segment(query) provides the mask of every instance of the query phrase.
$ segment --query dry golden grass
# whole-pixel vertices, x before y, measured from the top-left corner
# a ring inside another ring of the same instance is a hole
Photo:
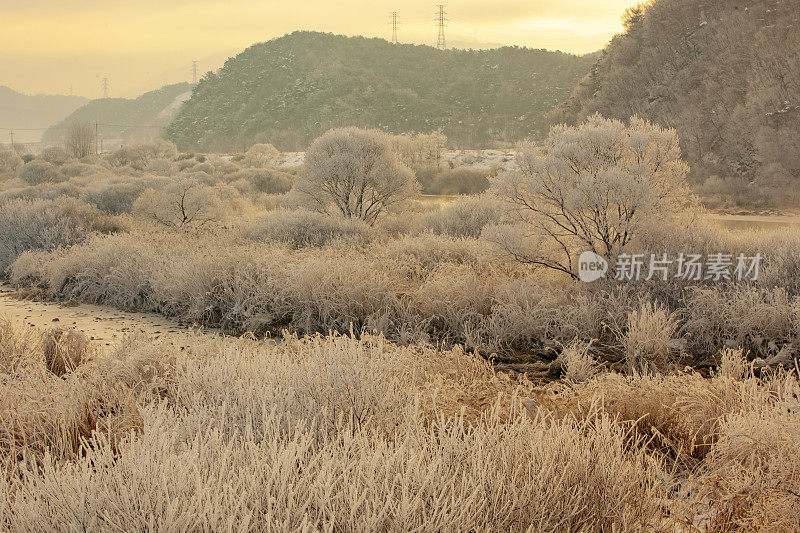
[[[89,339],[81,333],[73,330],[51,329],[44,333],[42,349],[47,370],[59,377],[73,371],[91,355],[93,350]]]
[[[34,460],[39,463],[47,454],[59,460],[71,460],[77,457],[84,443],[97,430],[104,432],[115,445],[128,431],[141,429],[141,417],[136,403],[144,388],[164,381],[168,366],[159,353],[150,353],[143,357],[135,350],[128,349],[108,357],[98,357],[95,347],[78,332],[66,330],[33,331],[29,328],[16,328],[10,321],[0,320],[0,357],[4,363],[0,377],[0,454],[5,472],[14,472],[19,460]]]
[[[623,339],[628,367],[631,373],[651,373],[667,370],[670,365],[670,343],[677,327],[677,322],[671,315],[668,309],[656,303],[642,302],[639,307],[628,314],[627,322]]]
[[[301,339],[288,335],[278,347],[248,339],[203,341],[195,338],[191,352],[174,358],[156,344],[134,339],[114,354],[93,358],[60,379],[40,367],[40,374],[23,376],[28,392],[41,398],[14,396],[7,382],[2,393],[7,434],[19,439],[13,452],[5,445],[2,457],[13,464],[0,483],[0,525],[9,530],[220,530],[234,524],[247,531],[380,530],[640,531],[664,529],[661,502],[666,496],[663,470],[634,435],[604,415],[556,420],[544,412],[529,414],[520,399],[529,386],[496,376],[484,361],[457,350],[442,352],[427,348],[399,348],[380,338],[316,337]],[[138,432],[105,431],[130,408],[141,414]],[[120,402],[119,390],[126,390],[130,405]],[[11,410],[21,399],[27,411]],[[46,387],[63,384],[48,396]]]
[[[755,378],[739,352],[725,352],[720,371],[708,380],[696,374],[651,375],[583,374],[590,362],[585,345],[566,346],[566,356],[584,379],[543,388],[496,373],[484,360],[457,348],[445,351],[422,346],[399,347],[378,336],[286,337],[277,345],[250,339],[187,338],[190,350],[176,354],[146,339],[130,339],[112,354],[90,356],[60,378],[45,368],[42,333],[20,331],[3,322],[0,326],[2,455],[5,473],[0,484],[0,525],[8,530],[225,529],[233,523],[248,531],[364,530],[663,531],[700,526],[719,531],[790,530],[797,522],[800,462],[795,444],[800,435],[797,377],[786,372]]]

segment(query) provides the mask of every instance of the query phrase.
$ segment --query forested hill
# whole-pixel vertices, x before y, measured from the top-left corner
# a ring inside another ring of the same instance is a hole
[[[493,145],[543,133],[547,129],[545,114],[568,96],[575,84],[588,72],[595,59],[562,53],[511,47],[488,50],[439,50],[428,46],[394,45],[384,40],[308,32],[296,32],[268,42],[257,44],[228,60],[221,70],[205,75],[166,133],[182,149],[217,151],[243,149],[256,142],[270,142],[283,151],[304,149],[315,137],[335,126],[377,127],[395,133],[443,129],[454,145],[476,147]]]
[[[796,0],[654,0],[642,8],[627,12],[626,31],[613,39],[596,67],[576,88],[571,98],[549,116],[552,122],[576,123],[596,111],[607,117],[624,119],[637,115],[677,129],[685,156],[692,166],[692,178],[699,191],[743,204],[780,204],[797,207],[800,200],[800,82],[800,2]]]
[[[163,127],[170,123],[185,100],[189,98],[193,86],[188,83],[177,83],[146,93],[134,99],[120,98],[106,98],[93,100],[76,110],[66,118],[46,131],[42,139],[47,142],[61,141],[70,123],[84,121],[92,123],[99,122],[101,136],[105,138],[133,141],[148,141],[161,136]]]

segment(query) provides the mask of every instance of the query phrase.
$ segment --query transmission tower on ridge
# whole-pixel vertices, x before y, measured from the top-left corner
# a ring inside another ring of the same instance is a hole
[[[446,18],[445,5],[441,4],[436,7],[438,7],[437,22],[439,31],[438,35],[437,48],[443,50],[447,49],[445,34],[446,23],[448,19]]]
[[[192,72],[193,70],[193,84],[197,84],[198,65],[198,61],[193,61]]]
[[[390,21],[392,28],[392,38],[391,40],[392,44],[398,44],[398,27],[399,23],[398,18],[398,12],[391,12],[391,21]]]
[[[104,77],[102,81],[103,97],[104,98],[108,98],[108,87],[109,89],[108,77]]]

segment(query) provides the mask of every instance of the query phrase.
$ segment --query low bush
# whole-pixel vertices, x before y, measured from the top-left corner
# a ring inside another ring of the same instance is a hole
[[[38,159],[59,167],[64,165],[71,160],[74,160],[66,150],[59,146],[55,146],[46,148],[40,152],[36,159]]]
[[[499,223],[502,215],[503,206],[490,195],[477,196],[462,198],[447,204],[437,210],[433,210],[426,213],[420,218],[419,224],[422,229],[437,234],[442,234],[454,237],[465,237],[478,238],[486,226]]]
[[[440,195],[471,195],[483,193],[490,188],[489,172],[484,170],[456,168],[439,171],[433,170],[422,171],[417,175],[425,194]]]
[[[296,248],[311,246],[322,246],[333,241],[345,242],[354,245],[364,244],[372,240],[376,232],[367,224],[361,221],[303,210],[287,210],[279,209],[259,216],[242,226],[242,233],[245,238],[261,242],[278,242],[287,243]]]
[[[2,272],[25,251],[36,250],[49,251],[64,246],[70,246],[83,240],[95,229],[110,231],[115,230],[97,209],[75,199],[61,198],[54,200],[13,200],[0,203],[0,272]]]
[[[201,184],[196,178],[186,177],[178,180],[172,181],[160,189],[148,188],[134,201],[132,209],[137,214],[173,228],[198,228],[215,221],[220,222],[226,214],[223,205],[223,201],[217,189]]]
[[[152,180],[116,178],[109,178],[104,180],[93,182],[86,186],[81,195],[81,199],[85,202],[95,206],[101,211],[115,215],[132,212],[133,205]]]
[[[255,192],[270,194],[282,194],[287,192],[292,188],[293,178],[291,174],[272,168],[252,168],[248,169],[243,169],[230,174],[225,177],[226,181],[233,183],[241,181],[251,185]]]
[[[244,160],[251,166],[259,168],[265,167],[281,154],[272,144],[267,143],[265,144],[255,144],[249,148],[245,154]]]
[[[53,164],[37,159],[25,164],[19,168],[18,173],[19,177],[30,185],[39,185],[45,183],[55,183],[64,181],[65,177]]]
[[[2,146],[0,149],[0,179],[12,175],[24,162],[22,158],[13,150]]]
[[[68,182],[50,183],[48,182],[33,186],[29,186],[21,180],[13,180],[7,183],[8,188],[0,192],[0,203],[7,201],[16,199],[39,200],[52,200],[63,197],[78,197],[80,194],[80,187],[72,183]]]

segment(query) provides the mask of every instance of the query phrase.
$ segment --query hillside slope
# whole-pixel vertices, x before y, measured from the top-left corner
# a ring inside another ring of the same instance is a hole
[[[677,129],[685,156],[692,166],[692,180],[702,193],[719,197],[723,203],[797,205],[800,200],[800,75],[800,2],[796,0],[756,0],[749,2],[730,0],[655,0],[641,9],[627,12],[626,32],[614,38],[593,70],[578,86],[569,100],[550,115],[551,122],[574,123],[595,112],[624,120],[634,114]]]
[[[544,114],[564,99],[580,78],[588,72],[593,59],[556,52],[516,48],[471,51],[457,50],[442,51],[428,46],[394,45],[380,39],[352,38],[312,32],[296,32],[268,42],[257,44],[228,60],[223,68],[202,78],[193,95],[167,130],[167,136],[183,149],[204,150],[242,149],[256,142],[270,142],[282,150],[303,150],[314,138],[332,127],[348,125],[380,128],[396,133],[442,129],[454,144],[479,147],[541,134],[546,129]]]
[[[135,99],[117,98],[108,98],[93,100],[75,111],[62,121],[46,131],[42,139],[47,142],[56,142],[62,140],[66,128],[73,122],[84,121],[92,123],[98,122],[101,136],[105,138],[121,139],[131,141],[147,141],[159,137],[163,128],[172,120],[182,104],[191,95],[192,85],[187,82],[165,86],[157,90],[146,93]]]
[[[0,128],[15,128],[14,137],[15,142],[38,142],[42,136],[43,130],[58,122],[78,108],[87,103],[88,99],[76,96],[54,95],[27,95],[19,93],[5,86],[0,86]],[[4,129],[0,131],[0,143],[9,142],[8,130]]]

